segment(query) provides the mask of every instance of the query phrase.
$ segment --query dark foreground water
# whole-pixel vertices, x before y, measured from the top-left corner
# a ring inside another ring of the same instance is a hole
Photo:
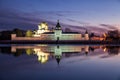
[[[8,45],[1,45],[0,48],[0,80],[120,80],[120,46],[116,46],[98,45]]]

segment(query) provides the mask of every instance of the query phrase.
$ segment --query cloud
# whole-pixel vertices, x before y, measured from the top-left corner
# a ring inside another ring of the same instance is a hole
[[[33,16],[32,18],[30,14],[20,12],[16,12],[6,11],[1,11],[0,16],[0,21],[1,23],[2,19],[6,20],[12,20],[17,21],[15,20],[20,21],[33,22],[38,22],[40,20],[38,19],[34,19]],[[11,21],[11,22],[12,22],[13,21]]]
[[[74,24],[64,23],[64,22],[62,23],[60,22],[62,26],[63,29],[68,28],[69,28],[73,31],[84,32],[86,29],[90,31],[101,32],[101,31],[104,32],[108,30],[100,27],[101,26],[105,26],[108,27],[108,25],[102,24],[100,24],[100,26],[89,26],[90,23],[87,22],[74,20],[75,19],[66,18],[65,15],[68,14],[73,13],[71,14],[75,13],[71,11],[64,11],[66,12],[60,11],[51,11],[45,12],[47,11],[43,12],[45,11],[41,12],[43,11],[39,12],[34,12],[28,13],[15,10],[11,9],[7,10],[9,9],[5,9],[1,10],[0,8],[0,29],[12,29],[14,28],[27,29],[25,30],[30,29],[37,29],[37,26],[39,23],[44,21],[48,23],[49,27],[55,27],[56,25],[57,19],[55,18],[59,16],[60,17],[61,17],[69,22],[71,22],[81,24],[81,26],[76,25]],[[55,20],[51,20],[51,18],[47,17],[44,18],[44,16],[51,16],[49,15],[53,16],[57,16],[53,19]],[[110,26],[110,28],[113,28],[113,26]]]
[[[103,33],[107,31],[107,29],[102,28],[98,26],[79,26],[67,24],[62,23],[62,26],[64,26],[64,28],[70,28],[73,32],[76,31],[84,33],[87,29],[88,31],[89,32],[93,32],[97,34]]]
[[[100,26],[104,26],[102,27],[109,29],[107,30],[112,29],[117,29],[115,26],[107,24],[100,24]]]
[[[60,17],[64,17],[64,15],[59,13],[56,13],[56,15]]]
[[[68,21],[78,23],[84,25],[89,25],[91,23],[79,21],[67,18]]]
[[[47,19],[40,18],[36,18],[35,15],[38,16],[36,14],[32,13],[26,13],[18,11],[13,10],[15,11],[11,10],[0,10],[1,14],[0,12],[0,28],[3,29],[12,29],[18,27],[16,28],[29,29],[35,29],[35,25],[36,26],[41,22],[46,21],[52,25],[54,23],[50,21],[45,20]]]

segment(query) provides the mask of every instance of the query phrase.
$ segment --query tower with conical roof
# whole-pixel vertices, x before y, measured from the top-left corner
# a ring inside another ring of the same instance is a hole
[[[85,32],[85,40],[89,40],[89,35],[87,29]]]
[[[86,29],[85,34],[88,34],[88,31]]]
[[[55,40],[58,40],[59,41],[61,37],[62,33],[62,30],[60,24],[58,19],[58,21],[54,31],[55,36]]]
[[[60,27],[59,19],[55,28],[55,30],[61,30],[61,25]]]

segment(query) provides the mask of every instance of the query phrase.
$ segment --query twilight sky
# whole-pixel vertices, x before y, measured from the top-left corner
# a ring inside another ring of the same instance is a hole
[[[58,18],[63,28],[68,28],[73,29],[77,31],[83,31],[87,29],[88,30],[91,32],[93,31],[100,32],[100,33],[109,30],[119,29],[120,31],[120,22],[119,24],[120,18],[120,0],[0,0],[0,30],[11,29],[15,28],[26,29],[37,29],[37,24],[38,24],[43,21],[45,21],[48,23],[49,27],[53,27],[55,26]]]

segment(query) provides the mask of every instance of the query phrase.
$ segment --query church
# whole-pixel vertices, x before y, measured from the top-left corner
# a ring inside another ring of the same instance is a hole
[[[17,37],[16,34],[12,34],[11,37],[12,40],[89,40],[89,35],[86,29],[86,32],[83,34],[82,34],[78,32],[65,32],[63,31],[61,26],[59,22],[59,19],[55,27],[56,28],[54,28],[51,30],[49,30],[48,25],[46,22],[43,22],[38,25],[38,30],[33,31],[33,35],[30,37]]]

